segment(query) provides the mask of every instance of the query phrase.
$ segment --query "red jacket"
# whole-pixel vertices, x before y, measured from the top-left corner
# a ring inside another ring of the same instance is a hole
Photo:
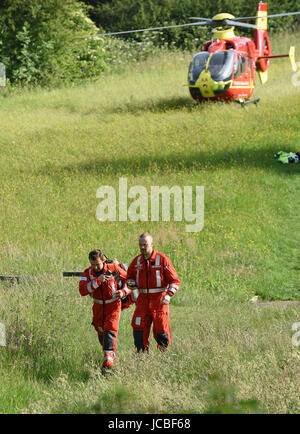
[[[120,289],[122,290],[122,297],[124,297],[131,292],[127,287],[126,282],[126,272],[120,267],[116,264],[112,263],[104,263],[103,273],[107,272],[108,268],[111,272],[115,271],[119,274],[122,286],[119,289],[117,280],[115,278],[105,282],[101,282],[95,273],[93,272],[92,267],[89,267],[84,271],[79,283],[79,291],[82,296],[90,295],[96,300],[104,301],[106,304],[115,301],[119,301],[115,296],[115,292]]]
[[[167,255],[157,252],[154,249],[151,256],[146,262],[142,254],[137,256],[130,265],[127,271],[127,277],[128,283],[137,285],[135,286],[139,288],[140,293],[152,294],[161,293],[165,291],[171,296],[175,294],[179,288],[180,284],[175,268]]]

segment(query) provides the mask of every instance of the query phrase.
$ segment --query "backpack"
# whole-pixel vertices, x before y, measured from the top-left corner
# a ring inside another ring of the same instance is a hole
[[[114,266],[115,270],[113,272],[109,272],[110,275],[111,273],[117,282],[119,290],[120,289],[122,288],[122,282],[120,277],[115,266],[116,264],[125,271],[127,271],[128,267],[126,263],[120,263],[116,258],[112,260],[110,259],[105,255],[103,255],[106,263],[109,264],[114,264]],[[131,293],[120,299],[122,300],[121,301],[121,310],[127,309],[128,308],[133,304],[135,303],[135,300]]]

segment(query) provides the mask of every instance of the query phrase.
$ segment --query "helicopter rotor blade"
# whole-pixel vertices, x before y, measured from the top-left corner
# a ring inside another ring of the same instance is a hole
[[[196,23],[190,23],[178,25],[166,26],[151,28],[142,29],[132,30],[117,32],[103,33],[94,35],[78,36],[73,38],[78,39],[80,39],[96,37],[103,36],[109,36],[125,34],[141,32],[159,30],[174,28],[177,28],[191,26],[198,26],[207,25],[207,23],[205,22],[198,22]]]
[[[198,17],[189,17],[189,19],[194,20],[201,20],[210,21],[212,20],[208,18]]]
[[[241,27],[246,28],[257,29],[257,27],[256,25],[248,24],[237,22],[233,20],[231,20],[225,19],[224,21],[227,25]]]
[[[280,17],[296,15],[300,14],[300,11],[296,12],[286,13],[278,14],[274,14],[261,17],[256,16],[246,17],[239,17],[233,19],[239,21],[243,21],[250,20],[260,18],[271,18]]]
[[[241,23],[235,21],[235,20],[224,19],[222,20],[208,20],[206,23],[207,26],[216,27],[220,27],[225,24],[228,25],[232,26],[236,26],[246,28],[257,29],[257,27],[256,25]]]

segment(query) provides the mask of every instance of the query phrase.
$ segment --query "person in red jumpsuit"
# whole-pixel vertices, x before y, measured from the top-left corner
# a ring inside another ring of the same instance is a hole
[[[129,287],[134,287],[138,288],[138,296],[136,300],[136,307],[131,324],[133,328],[134,343],[138,353],[149,351],[149,338],[151,326],[153,323],[153,335],[159,349],[164,350],[168,349],[171,343],[171,336],[169,314],[169,304],[170,300],[176,293],[179,288],[180,284],[175,268],[167,255],[158,252],[153,249],[153,243],[152,236],[148,233],[143,233],[139,239],[139,246],[141,253],[131,263],[127,271],[127,283]]]
[[[92,323],[98,334],[99,341],[103,349],[104,358],[102,366],[103,373],[108,369],[112,368],[116,358],[115,354],[117,342],[118,329],[121,309],[122,304],[121,299],[131,294],[131,290],[127,287],[126,280],[126,272],[116,263],[106,263],[101,250],[95,249],[89,253],[89,259],[91,266],[85,269],[79,283],[79,291],[82,296],[90,295],[93,299],[94,303],[92,308],[93,314],[93,319]]]

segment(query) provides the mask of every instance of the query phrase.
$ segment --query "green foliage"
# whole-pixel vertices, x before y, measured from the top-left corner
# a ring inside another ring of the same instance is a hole
[[[97,31],[97,29],[90,19],[86,17],[86,6],[75,0],[67,0],[63,2],[59,0],[3,0],[0,7],[0,59],[6,66],[6,71],[9,82],[13,84],[50,86],[62,82],[66,83],[95,76],[105,69],[104,57],[101,43],[95,44],[94,40],[74,40],[74,36]]]
[[[87,6],[75,0],[69,0],[62,2],[58,0],[19,0],[15,1],[6,0],[0,4],[0,61],[6,65],[7,82],[10,88],[18,85],[51,87],[59,85],[73,85],[79,82],[96,79],[106,70],[122,70],[128,62],[136,62],[157,51],[153,37],[142,34],[140,43],[125,41],[121,39],[99,38],[75,39],[75,36],[95,34],[100,31],[87,16]]]
[[[238,400],[236,396],[236,387],[233,385],[224,384],[224,381],[219,373],[215,373],[211,376],[208,388],[208,407],[204,410],[204,414],[262,414],[265,412],[260,408],[259,403],[256,399]]]

